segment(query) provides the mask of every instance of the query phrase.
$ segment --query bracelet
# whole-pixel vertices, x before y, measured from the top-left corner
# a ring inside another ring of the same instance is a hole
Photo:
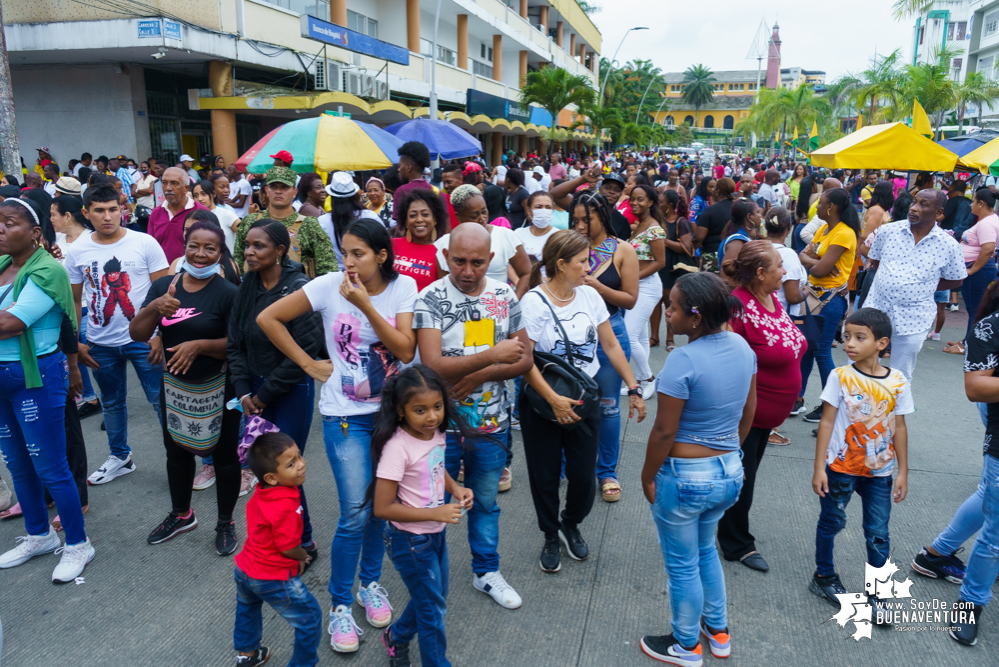
[[[627,392],[628,396],[642,396],[642,390],[640,385],[636,385],[635,387],[630,387]]]

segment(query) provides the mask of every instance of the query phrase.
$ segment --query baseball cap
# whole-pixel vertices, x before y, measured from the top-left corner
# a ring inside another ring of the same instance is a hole
[[[293,161],[293,156],[289,151],[285,150],[281,150],[275,154],[268,156],[274,159],[278,159],[289,164],[290,165]]]
[[[274,166],[267,170],[266,175],[266,184],[278,183],[282,183],[291,187],[296,186],[297,175],[290,167]]]
[[[332,175],[330,184],[325,187],[326,192],[333,197],[342,198],[350,197],[356,194],[360,189],[347,172],[339,171]]]
[[[50,153],[50,149],[48,147],[44,147],[44,146],[36,149],[36,150],[45,152],[46,153]]]
[[[611,173],[604,175],[603,178],[604,181],[611,181],[620,184],[623,188],[625,185],[625,181],[623,177],[619,174],[615,172],[611,172]]]
[[[187,154],[184,154],[180,156],[179,161],[182,162],[188,161],[195,162],[194,158]]]

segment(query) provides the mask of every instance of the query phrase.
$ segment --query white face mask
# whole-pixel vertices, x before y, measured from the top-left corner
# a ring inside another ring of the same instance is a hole
[[[550,226],[552,221],[553,213],[553,209],[534,209],[532,212],[532,224],[539,229],[544,229]]]

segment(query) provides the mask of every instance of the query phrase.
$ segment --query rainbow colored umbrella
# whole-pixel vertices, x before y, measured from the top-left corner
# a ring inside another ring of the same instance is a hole
[[[274,164],[270,156],[282,150],[290,152],[293,157],[292,169],[302,174],[319,170],[324,172],[362,170],[387,168],[398,161],[398,149],[404,142],[377,126],[334,115],[329,111],[321,116],[292,121],[278,127],[267,134],[235,162],[236,168],[249,173],[264,173]]]

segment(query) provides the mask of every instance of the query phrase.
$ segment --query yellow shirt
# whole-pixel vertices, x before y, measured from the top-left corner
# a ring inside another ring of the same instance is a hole
[[[816,200],[810,205],[808,213],[808,220],[810,221],[814,219],[817,213],[817,206],[820,198],[816,198]]]
[[[855,261],[857,246],[857,237],[852,229],[846,224],[841,222],[835,226],[831,232],[827,232],[827,224],[823,224],[816,232],[813,238],[817,253],[820,258],[824,256],[830,246],[840,246],[846,249],[836,262],[835,268],[839,270],[839,275],[833,276],[832,272],[824,277],[809,276],[809,281],[812,285],[828,289],[841,287],[847,283]]]

